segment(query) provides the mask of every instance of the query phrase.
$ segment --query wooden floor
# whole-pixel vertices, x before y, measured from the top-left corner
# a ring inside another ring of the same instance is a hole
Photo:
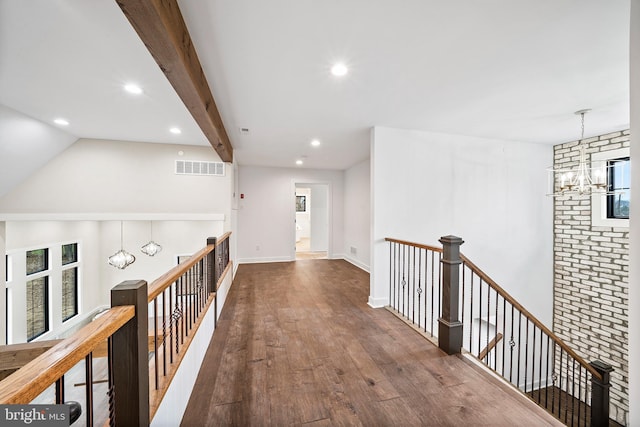
[[[182,426],[282,426],[297,425],[330,426],[530,426],[561,425],[548,413],[462,357],[446,355],[385,309],[372,309],[366,305],[369,292],[369,275],[344,261],[334,260],[309,260],[285,263],[241,265],[207,353],[182,422]]]

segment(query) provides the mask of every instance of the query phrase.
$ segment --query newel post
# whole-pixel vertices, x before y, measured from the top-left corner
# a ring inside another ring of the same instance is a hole
[[[127,426],[149,426],[150,421],[149,400],[148,343],[148,311],[147,282],[143,280],[123,281],[111,290],[111,306],[135,305],[135,317],[130,320],[112,336],[112,368],[115,397],[113,411],[116,425]]]
[[[449,354],[461,353],[462,344],[463,326],[459,319],[459,300],[460,296],[459,285],[459,265],[461,264],[460,253],[460,245],[464,243],[462,239],[455,236],[450,235],[442,237],[439,241],[443,244],[443,256],[441,261],[442,277],[442,316],[438,320],[439,325],[438,334],[438,342],[440,348]]]
[[[217,284],[215,271],[215,266],[216,252],[217,248],[216,248],[207,255],[207,288],[209,293],[213,293],[217,290],[215,288]],[[209,237],[206,242],[207,246],[212,245],[216,245],[217,239],[216,237]]]
[[[602,377],[602,381],[592,374],[591,421],[591,427],[609,427],[609,402],[610,404],[609,390],[611,386],[610,381],[610,373],[614,370],[612,366],[601,361],[597,360],[589,363]]]

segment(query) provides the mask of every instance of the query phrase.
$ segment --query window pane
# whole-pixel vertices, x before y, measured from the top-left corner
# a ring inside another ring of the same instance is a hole
[[[26,252],[26,271],[27,275],[47,270],[48,268],[48,249],[39,249]]]
[[[62,245],[62,266],[70,263],[77,262],[77,243]]]
[[[72,269],[63,270],[62,275],[62,318],[64,322],[78,313],[77,306],[77,268],[70,268]]]
[[[26,285],[27,309],[27,340],[30,341],[48,331],[48,278],[47,276],[33,280],[28,281]]]
[[[607,196],[607,218],[629,218],[630,192],[630,163],[629,158],[620,159],[608,161],[610,185],[609,190],[615,193]]]

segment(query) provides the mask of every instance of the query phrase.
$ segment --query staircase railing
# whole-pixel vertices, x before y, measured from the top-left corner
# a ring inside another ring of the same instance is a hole
[[[61,341],[29,362],[0,382],[0,404],[65,403],[65,376],[84,360],[84,383],[74,385],[85,386],[86,394],[82,407],[86,417],[86,425],[107,424],[113,426],[148,425],[156,412],[210,305],[217,311],[216,293],[232,266],[229,256],[229,232],[218,238],[207,239],[207,246],[147,286],[147,282],[142,280],[123,282],[112,289],[111,298],[112,308],[68,338]],[[94,359],[107,356],[106,381],[93,379]],[[98,397],[106,402],[106,407],[93,408]],[[50,399],[45,391],[53,385],[55,397]],[[103,386],[98,393],[93,393],[97,386]]]
[[[390,246],[390,308],[398,315],[438,340],[438,345],[449,354],[459,353],[464,349],[497,374],[567,425],[604,426],[609,424],[609,376],[613,368],[599,361],[588,363],[465,256],[458,252],[463,239],[451,236],[441,238],[442,248],[389,238]]]

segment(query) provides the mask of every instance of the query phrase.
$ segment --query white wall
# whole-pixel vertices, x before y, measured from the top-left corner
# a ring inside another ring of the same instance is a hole
[[[0,213],[111,213],[135,212],[148,213],[219,213],[228,216],[232,197],[232,168],[227,164],[226,177],[175,175],[175,160],[219,161],[217,154],[209,147],[81,139],[44,166],[9,193],[0,199]],[[183,157],[178,155],[178,151],[184,151]]]
[[[546,324],[550,326],[552,317],[552,200],[546,196],[546,167],[552,164],[552,147],[548,146],[377,127],[372,130],[372,164],[373,248],[370,305],[379,306],[387,303],[389,251],[385,236],[439,246],[438,238],[452,233],[466,240],[461,250],[481,268]]]
[[[631,159],[640,159],[640,0],[631,0],[630,64],[631,104]],[[629,331],[638,331],[640,327],[640,238],[640,224],[637,220],[637,204],[633,204],[633,216],[630,221],[630,236],[635,236],[630,239],[629,305]],[[634,427],[640,426],[640,333],[629,333],[629,426]],[[631,199],[635,201],[640,200],[640,168],[634,166],[631,171]]]
[[[329,239],[330,243],[328,252],[330,257],[343,258],[343,213],[344,209],[343,196],[343,171],[331,170],[319,170],[288,168],[276,168],[252,166],[239,166],[239,192],[245,196],[239,200],[238,221],[238,262],[255,262],[290,261],[295,259],[295,229],[294,225],[295,211],[295,183],[325,183],[329,185],[329,208],[330,230]]]
[[[310,223],[310,251],[327,251],[329,246],[329,213],[328,186],[323,184],[310,184],[311,202],[309,207]]]
[[[34,119],[8,107],[0,104],[0,142],[0,169],[2,176],[0,183],[0,197],[6,194],[41,167],[76,141],[77,137],[52,126]]]
[[[348,261],[369,272],[370,264],[371,232],[371,211],[370,160],[368,159],[345,170],[345,198],[344,227],[344,252]]]
[[[50,305],[50,333],[43,335],[38,339],[50,339],[63,329],[75,323],[98,306],[108,304],[109,300],[104,297],[106,290],[100,280],[101,261],[100,252],[91,249],[99,246],[100,240],[99,224],[93,221],[65,222],[44,221],[40,222],[26,222],[17,221],[6,223],[6,252],[12,258],[13,272],[13,280],[7,285],[11,290],[12,322],[11,343],[26,342],[26,283],[27,279],[25,270],[26,262],[26,250],[50,247],[49,297]],[[63,326],[61,314],[61,244],[78,243],[79,272],[78,281],[79,288],[78,303],[79,316],[69,319]],[[4,309],[1,315],[4,319]]]

